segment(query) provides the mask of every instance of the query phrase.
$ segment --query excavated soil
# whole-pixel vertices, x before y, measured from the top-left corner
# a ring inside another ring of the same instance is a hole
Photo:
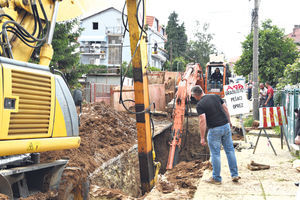
[[[0,200],[9,200],[9,197],[5,195],[0,193]]]
[[[189,117],[188,121],[185,120],[184,128],[184,132],[182,136],[182,141],[178,159],[178,163],[185,161],[187,162],[196,160],[203,161],[209,160],[210,156],[208,147],[200,145],[200,134],[198,117]],[[154,146],[157,158],[156,157],[157,161],[161,162],[162,166],[160,172],[163,173],[166,171],[166,167],[168,159],[168,154],[170,146],[171,136],[171,128],[160,135],[155,136],[154,141]]]
[[[112,167],[108,166],[101,171],[97,177],[91,180],[91,174],[95,173],[103,163],[125,152],[125,159],[132,163],[138,163],[137,152],[134,152],[128,155],[126,153],[137,141],[135,120],[125,113],[115,111],[103,103],[97,103],[89,105],[84,105],[80,130],[81,144],[78,149],[41,153],[41,162],[47,162],[59,159],[66,158],[70,160],[64,172],[59,190],[45,193],[40,193],[25,199],[28,200],[35,200],[39,199],[46,200],[58,200],[65,199],[66,193],[70,192],[70,185],[76,185],[82,188],[84,184],[90,181],[90,200],[98,199],[166,199],[165,195],[169,195],[177,191],[182,191],[182,196],[175,194],[173,199],[190,199],[193,195],[197,186],[197,182],[202,176],[204,170],[211,167],[208,161],[209,157],[209,148],[200,146],[200,138],[198,121],[198,117],[190,117],[188,123],[188,131],[186,131],[186,125],[182,139],[182,147],[179,156],[179,163],[171,170],[165,171],[168,158],[170,135],[171,130],[167,130],[163,133],[158,135],[154,138],[154,146],[156,153],[156,159],[162,163],[161,172],[165,174],[159,176],[158,182],[154,190],[142,197],[137,198],[123,191],[123,188],[117,189],[114,186],[115,182],[109,184],[109,180],[111,176],[110,171],[115,167],[126,168],[124,161],[117,161]],[[139,180],[139,172],[138,165],[133,164],[134,166],[130,173],[131,177],[134,172],[134,180],[126,180],[133,181]],[[110,175],[100,182],[101,176],[106,173]],[[158,117],[155,121],[162,121],[164,118]],[[158,198],[154,195],[155,191],[159,193]],[[136,185],[140,185],[140,182],[132,182]],[[137,191],[138,196],[141,196],[139,191]],[[112,172],[120,172],[116,170]],[[100,184],[97,185],[98,180]]]
[[[61,199],[70,184],[81,185],[87,182],[88,175],[91,173],[104,162],[126,151],[135,144],[137,140],[136,136],[137,136],[135,124],[135,121],[125,113],[116,111],[103,103],[96,103],[83,106],[83,112],[81,118],[80,134],[81,142],[79,149],[74,149],[41,153],[41,162],[47,162],[59,159],[69,159],[68,165],[63,175],[57,199]],[[37,196],[43,194],[38,194],[35,196],[26,199],[54,199],[50,195],[45,197]]]
[[[190,194],[197,189],[197,182],[202,176],[205,169],[212,168],[211,163],[208,161],[203,162],[199,160],[187,162],[184,161],[175,166],[172,170],[168,171],[165,175],[165,180],[161,179],[156,186],[158,190],[159,191],[163,193],[170,193],[174,191],[176,190],[174,189],[182,189],[182,188],[191,190]]]

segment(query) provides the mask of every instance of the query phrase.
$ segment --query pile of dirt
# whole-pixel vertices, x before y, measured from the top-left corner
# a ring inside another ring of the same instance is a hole
[[[119,200],[124,199],[129,200],[133,199],[131,200],[137,199],[132,197],[131,197],[125,194],[121,191],[120,190],[104,188],[98,187],[93,185],[90,190],[90,200],[102,199]]]
[[[38,193],[29,197],[25,198],[19,198],[19,200],[56,200],[58,195],[58,192],[56,191],[49,191],[45,193]]]
[[[121,153],[126,151],[137,142],[137,137],[135,121],[123,112],[119,112],[114,110],[104,103],[97,103],[93,104],[84,105],[81,117],[80,135],[81,139],[81,143],[79,149],[74,149],[41,153],[41,162],[47,162],[59,159],[69,159],[67,167],[63,175],[59,193],[64,193],[67,187],[71,184],[78,185],[82,185],[82,183],[87,182],[87,176],[91,173],[104,162],[115,157]]]
[[[232,134],[232,140],[236,141],[239,140],[244,140],[244,137],[242,135],[238,134]]]
[[[175,166],[173,169],[166,172],[163,179],[160,179],[156,186],[157,190],[162,193],[165,194],[171,193],[175,191],[175,190],[179,190],[186,189],[185,193],[189,195],[190,198],[192,198],[197,188],[197,185],[198,181],[203,175],[204,170],[212,168],[211,163],[208,161],[203,162],[199,160],[194,160],[196,161],[184,162],[184,161]]]
[[[0,194],[0,200],[8,200],[11,199],[7,196],[1,193]]]

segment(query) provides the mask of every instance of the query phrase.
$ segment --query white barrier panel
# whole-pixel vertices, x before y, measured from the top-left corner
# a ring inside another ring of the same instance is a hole
[[[260,123],[259,128],[265,128],[269,127],[282,126],[283,124],[287,124],[287,120],[285,107],[281,107],[265,107],[259,108],[259,117]]]

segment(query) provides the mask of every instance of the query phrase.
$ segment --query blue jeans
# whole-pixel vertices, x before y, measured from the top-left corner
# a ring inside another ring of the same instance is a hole
[[[271,98],[267,104],[266,107],[274,107],[274,101],[272,96]]]
[[[213,86],[213,88],[221,88],[221,81],[211,81],[211,83]]]
[[[213,169],[213,176],[214,180],[218,181],[222,181],[222,177],[220,175],[221,169],[220,152],[221,148],[221,144],[222,144],[226,153],[228,163],[231,175],[231,177],[235,177],[238,176],[238,172],[237,163],[235,155],[235,151],[233,146],[232,137],[230,126],[229,124],[225,124],[225,125],[209,129],[207,137],[211,158]]]

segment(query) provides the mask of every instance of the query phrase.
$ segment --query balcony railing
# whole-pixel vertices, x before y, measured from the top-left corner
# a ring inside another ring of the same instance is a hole
[[[106,53],[106,48],[102,46],[84,45],[86,46],[80,46],[80,53],[83,54],[92,54],[103,55],[101,54],[105,55]]]
[[[124,31],[124,28],[121,26],[115,26],[111,27],[106,27],[106,34],[109,35],[122,35]]]

